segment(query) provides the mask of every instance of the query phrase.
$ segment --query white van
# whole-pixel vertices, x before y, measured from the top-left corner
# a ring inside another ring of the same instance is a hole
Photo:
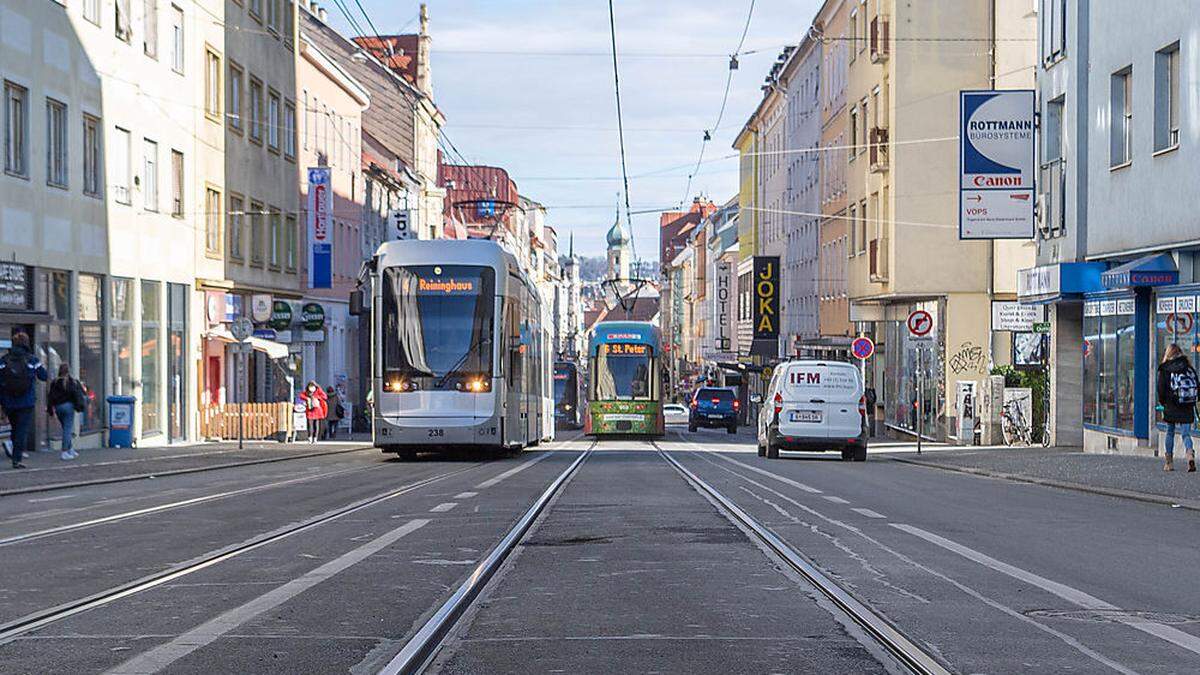
[[[864,385],[858,368],[849,363],[811,360],[796,360],[780,364],[775,370],[760,409],[757,428],[758,454],[770,458],[778,458],[780,450],[826,451],[841,450],[843,460],[865,461],[867,450],[867,432]]]

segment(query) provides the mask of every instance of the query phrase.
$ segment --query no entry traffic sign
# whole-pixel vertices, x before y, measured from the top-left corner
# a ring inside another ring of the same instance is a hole
[[[910,334],[916,337],[925,337],[930,333],[933,327],[933,322],[931,314],[924,310],[916,310],[909,315],[906,323]]]
[[[873,356],[875,349],[875,345],[871,339],[867,337],[857,337],[852,343],[852,354],[861,360],[865,360]]]

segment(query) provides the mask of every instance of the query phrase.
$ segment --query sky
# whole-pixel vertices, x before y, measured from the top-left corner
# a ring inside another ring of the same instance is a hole
[[[563,251],[573,232],[577,255],[604,255],[604,235],[613,223],[622,186],[608,12],[606,0],[429,0],[434,100],[447,118],[444,134],[470,162],[504,167],[523,195],[545,205]],[[732,78],[727,107],[685,201],[701,193],[719,204],[736,195],[738,164],[731,144],[761,98],[760,86],[784,45],[799,43],[821,2],[816,0],[615,0],[615,20],[631,209],[633,230],[638,258],[657,259],[659,211],[678,208],[701,150],[703,133],[716,123],[729,70],[729,54],[734,53],[753,4],[748,32]],[[359,0],[376,29],[384,34],[416,32],[419,2],[412,0]],[[355,34],[338,5],[326,2],[331,22],[349,36]],[[362,27],[368,25],[352,0],[343,1]]]

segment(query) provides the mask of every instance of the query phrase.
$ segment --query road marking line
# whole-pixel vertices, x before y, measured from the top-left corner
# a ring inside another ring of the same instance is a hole
[[[466,499],[471,498],[477,496],[477,492],[466,491],[468,492],[462,492],[454,496],[454,499]]]
[[[165,644],[141,654],[107,672],[111,675],[141,675],[158,672],[195,651],[210,644],[250,620],[281,605],[289,600],[389,546],[432,521],[423,519],[415,519],[323,565],[236,608],[223,613]]]
[[[65,495],[53,497],[48,497],[32,499],[26,500],[30,503],[35,503],[55,501],[59,500],[75,498],[80,495],[73,494]]]
[[[447,512],[455,508],[458,504],[455,502],[445,502],[437,505],[430,509],[430,512],[436,513],[440,513]]]
[[[838,504],[849,504],[849,501],[839,497],[835,496],[827,495],[823,495],[822,498],[830,502]]]
[[[1089,648],[1074,638],[1001,603],[946,575],[905,555],[867,534],[859,527],[826,515],[766,485],[726,467],[722,466],[703,454],[695,453],[699,458],[715,467],[774,495],[807,513],[834,526],[844,529],[887,552],[904,562],[950,584],[964,593],[1018,621],[1025,623],[1060,640],[1080,653],[1125,675],[1139,675],[1133,671]],[[777,510],[801,523],[802,521],[776,506]],[[765,499],[756,496],[761,502]]]
[[[755,472],[761,475],[767,476],[793,487],[812,494],[821,494],[823,491],[813,487],[757,467],[744,463],[721,454],[710,453],[723,460],[740,466],[744,468]],[[689,441],[688,443],[701,452],[707,452],[695,444]]]
[[[0,539],[0,547],[23,541],[42,538],[65,532],[92,527],[98,525],[199,504],[234,496],[263,491],[273,488],[316,480],[363,470],[370,467],[355,467],[300,477],[202,496],[97,518],[91,520],[59,526]]]
[[[869,518],[880,519],[886,519],[886,516],[870,509],[864,508],[852,508],[851,510],[864,516]]]
[[[544,453],[524,463],[506,471],[490,479],[484,481],[476,486],[476,489],[484,489],[492,487],[506,479],[549,457],[552,453]]]
[[[1001,573],[1041,589],[1085,609],[1122,612],[1121,608],[1073,587],[1052,580],[996,559],[966,546],[911,525],[894,523],[890,525]],[[1145,618],[1115,614],[1111,619],[1200,655],[1200,637]]]

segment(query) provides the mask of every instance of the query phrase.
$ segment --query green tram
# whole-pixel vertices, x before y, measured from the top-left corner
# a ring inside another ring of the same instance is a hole
[[[662,342],[660,329],[653,323],[628,321],[605,321],[593,327],[588,346],[587,398],[588,412],[584,420],[585,433],[597,437],[615,435],[659,437],[664,434],[662,367]]]

